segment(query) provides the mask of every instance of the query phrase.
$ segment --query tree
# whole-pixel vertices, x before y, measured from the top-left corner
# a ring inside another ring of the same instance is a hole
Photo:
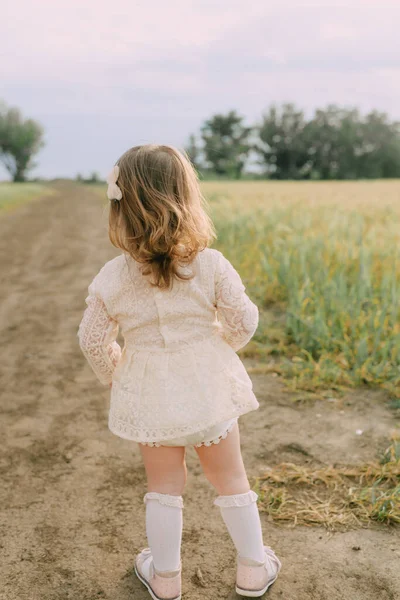
[[[201,150],[198,143],[197,139],[195,135],[191,134],[189,137],[188,144],[185,151],[196,170],[199,170],[201,167]]]
[[[0,104],[0,159],[3,163],[11,175],[14,181],[24,181],[26,177],[26,172],[34,166],[32,159],[43,145],[43,130],[40,124],[31,119],[24,119],[17,108],[9,108],[4,104]]]
[[[302,111],[297,109],[291,104],[286,104],[280,110],[273,105],[264,116],[258,128],[259,140],[254,147],[266,172],[271,178],[282,179],[347,179],[389,177],[400,177],[400,124],[391,122],[386,114],[373,112],[363,118],[357,109],[329,105],[323,109],[317,109],[312,118],[307,121]]]
[[[367,114],[363,122],[363,132],[362,143],[358,149],[357,155],[358,161],[358,177],[369,178],[395,178],[400,177],[400,123],[396,122],[390,122],[387,114],[374,111]]]
[[[330,104],[326,109],[317,109],[313,117],[307,125],[307,132],[309,151],[311,157],[313,178],[321,179],[349,179],[357,177],[356,150],[362,139],[362,132],[360,116],[357,110],[341,108]]]
[[[259,141],[254,148],[261,158],[260,164],[264,166],[267,174],[271,177],[277,179],[295,179],[304,178],[310,170],[310,158],[308,150],[306,130],[307,126],[303,111],[299,110],[292,104],[284,104],[280,110],[274,104],[263,117],[261,123],[258,127]]]
[[[313,159],[313,172],[321,179],[347,179],[397,177],[400,175],[400,131],[398,123],[392,123],[386,114],[374,111],[363,118],[357,109],[347,109],[331,105],[324,109],[318,109],[308,126],[310,143]]]
[[[203,151],[208,165],[219,175],[232,176],[238,179],[241,177],[251,146],[249,140],[252,129],[243,125],[243,118],[234,111],[230,111],[227,115],[217,114],[205,122],[201,129],[201,134],[204,145]]]
[[[90,183],[95,184],[100,182],[101,180],[99,174],[95,171],[93,171],[89,177],[87,181]]]

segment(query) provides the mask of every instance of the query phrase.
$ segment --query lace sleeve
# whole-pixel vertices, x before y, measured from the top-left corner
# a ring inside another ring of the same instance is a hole
[[[83,353],[99,380],[104,385],[109,385],[112,381],[112,375],[121,355],[121,348],[115,340],[118,334],[119,327],[117,322],[111,318],[102,299],[94,293],[94,288],[89,285],[89,294],[86,300],[87,307],[83,315],[78,331],[79,344]]]
[[[219,252],[219,261],[215,279],[216,303],[217,315],[218,319],[222,326],[223,336],[232,348],[236,351],[245,346],[254,334],[258,325],[258,308],[250,299],[245,292],[245,288],[238,273],[227,259]]]

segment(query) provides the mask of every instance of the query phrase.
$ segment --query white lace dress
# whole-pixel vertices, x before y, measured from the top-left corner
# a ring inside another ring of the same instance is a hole
[[[247,295],[240,277],[229,261],[219,251],[207,248],[198,254],[192,263],[181,270],[195,273],[194,278],[187,281],[174,280],[172,290],[162,290],[150,285],[148,278],[141,273],[141,266],[125,252],[105,264],[89,286],[86,301],[87,306],[78,330],[79,345],[102,385],[112,384],[108,425],[111,431],[120,437],[151,445],[198,445],[214,443],[226,435],[239,416],[258,408],[259,404],[252,390],[252,383],[236,351],[248,343],[258,325],[258,310]],[[123,348],[115,341],[120,327],[124,342]]]

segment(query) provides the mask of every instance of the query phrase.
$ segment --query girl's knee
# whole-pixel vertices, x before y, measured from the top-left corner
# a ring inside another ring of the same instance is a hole
[[[156,473],[148,473],[148,492],[156,492],[173,495],[182,495],[184,490],[187,478],[187,473],[186,464],[184,463],[171,469],[160,471]]]
[[[223,496],[230,495],[242,494],[251,490],[250,485],[247,477],[245,474],[239,477],[223,479],[217,481],[214,486],[218,494]]]
[[[204,473],[207,479],[216,490],[219,495],[228,495],[244,493],[250,490],[250,487],[246,473],[244,469],[232,470],[222,470],[204,469]]]
[[[186,475],[185,452],[184,448],[176,447],[148,447],[144,445],[140,445],[140,449],[143,459],[147,477],[148,487],[148,491],[168,494],[173,495],[181,495],[183,491],[186,481]]]

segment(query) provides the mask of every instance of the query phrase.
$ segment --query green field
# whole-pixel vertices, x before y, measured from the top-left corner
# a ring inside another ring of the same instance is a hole
[[[44,196],[54,194],[54,190],[45,185],[34,183],[16,183],[0,182],[0,211],[12,210],[15,207],[26,202],[40,198]]]
[[[283,374],[293,389],[313,392],[324,389],[337,390],[344,386],[367,384],[384,387],[397,399],[400,393],[400,181],[382,181],[378,182],[329,182],[295,183],[289,182],[203,183],[203,192],[210,201],[218,235],[216,246],[226,254],[240,272],[249,294],[260,305],[261,321],[255,338],[245,351],[247,355],[259,357],[265,369]]]

